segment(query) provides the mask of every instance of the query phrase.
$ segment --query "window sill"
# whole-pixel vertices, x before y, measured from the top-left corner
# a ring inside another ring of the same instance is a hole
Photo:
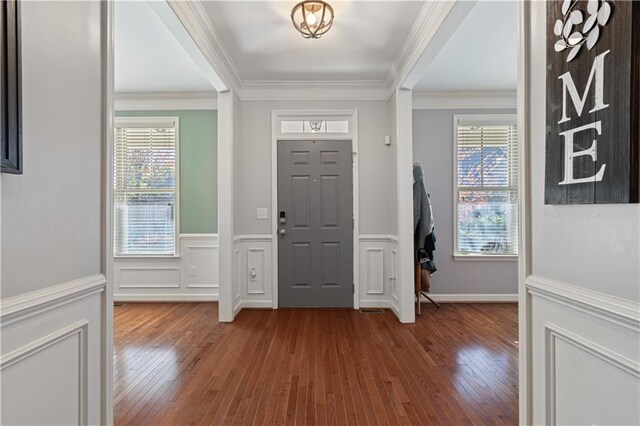
[[[476,254],[464,254],[458,253],[453,255],[454,261],[497,261],[518,262],[518,255],[508,255]]]
[[[124,261],[128,260],[135,261],[142,261],[147,260],[151,261],[174,260],[178,260],[182,257],[179,255],[168,255],[164,256],[158,255],[151,255],[147,256],[141,255],[136,255],[134,256],[113,256],[114,261]]]

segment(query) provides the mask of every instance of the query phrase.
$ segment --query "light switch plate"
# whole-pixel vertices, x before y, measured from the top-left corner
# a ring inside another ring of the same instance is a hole
[[[260,220],[268,219],[268,209],[266,208],[257,208],[257,219]]]

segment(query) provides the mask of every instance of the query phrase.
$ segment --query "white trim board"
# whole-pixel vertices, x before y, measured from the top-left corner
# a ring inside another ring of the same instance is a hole
[[[115,93],[115,111],[147,111],[188,110],[217,110],[217,93],[213,92],[129,92],[127,93]]]
[[[490,91],[488,92],[417,92],[413,93],[413,110],[430,109],[434,109],[438,110],[447,109],[516,109],[517,103],[516,91]]]
[[[590,314],[640,332],[640,303],[635,302],[613,296],[568,283],[554,280],[540,276],[532,275],[526,278],[526,287],[528,293]]]
[[[315,139],[322,140],[331,140],[350,141],[352,150],[352,175],[353,186],[352,190],[353,204],[353,283],[354,287],[353,296],[353,309],[359,309],[359,250],[359,206],[360,202],[359,191],[358,109],[352,110],[271,110],[271,166],[272,176],[271,186],[272,190],[271,211],[271,218],[278,218],[278,167],[277,146],[279,140],[310,140],[310,134],[286,133],[281,133],[281,122],[286,119],[295,118],[301,120],[340,118],[349,120],[349,133],[341,134],[317,134]],[[278,308],[278,220],[272,220],[272,286],[273,308]]]
[[[191,294],[114,294],[114,302],[218,302],[218,294],[205,294],[193,293]]]
[[[31,317],[61,306],[104,291],[107,283],[104,275],[92,275],[27,293],[11,297],[0,299],[0,328],[15,322]]]
[[[442,303],[518,303],[518,294],[438,294],[430,293],[427,295],[437,302]],[[426,303],[429,301],[423,296],[421,296],[421,303]]]

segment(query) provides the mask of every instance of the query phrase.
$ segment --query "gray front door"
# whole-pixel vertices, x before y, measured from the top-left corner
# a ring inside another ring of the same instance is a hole
[[[278,141],[278,212],[279,248],[278,259],[279,307],[353,307],[353,235],[352,164],[351,143],[347,141]]]

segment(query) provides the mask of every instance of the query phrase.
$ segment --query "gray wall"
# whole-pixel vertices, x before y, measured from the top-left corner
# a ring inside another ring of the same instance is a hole
[[[358,109],[359,139],[359,160],[360,234],[397,234],[396,187],[396,145],[384,146],[384,136],[390,134],[389,105],[388,101],[241,101],[242,116],[242,146],[236,148],[241,150],[241,161],[235,166],[239,169],[234,172],[234,186],[236,194],[240,191],[242,197],[236,197],[236,213],[235,234],[271,234],[271,220],[256,220],[256,207],[267,207],[271,215],[271,110],[313,110]]]
[[[434,211],[435,229],[437,239],[435,257],[438,270],[432,277],[431,292],[435,294],[517,294],[517,262],[501,261],[453,261],[453,231],[454,221],[453,198],[453,116],[457,114],[515,114],[515,110],[413,110],[413,149],[414,161],[422,164],[425,174],[425,183],[430,194]]]
[[[100,272],[101,192],[101,101],[100,2],[22,2],[22,76],[24,155],[24,175],[2,175],[1,226],[2,257],[1,262],[1,298],[13,296]]]

